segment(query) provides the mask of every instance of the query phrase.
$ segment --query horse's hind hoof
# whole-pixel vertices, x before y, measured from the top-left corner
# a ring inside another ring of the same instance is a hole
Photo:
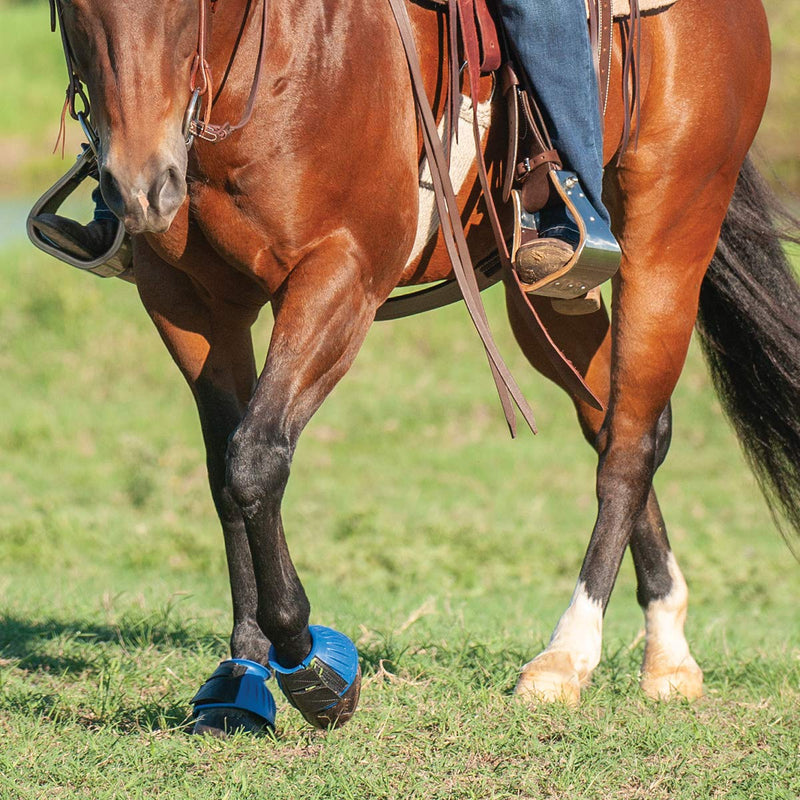
[[[320,728],[339,727],[349,720],[355,711],[358,704],[361,684],[361,673],[356,647],[348,637],[330,628],[322,626],[310,626],[312,645],[311,651],[300,664],[292,668],[285,668],[278,663],[274,649],[271,649],[269,663],[274,672],[279,686],[288,700],[310,724]]]
[[[243,659],[230,659],[222,662],[193,698],[195,724],[193,732],[199,734],[209,734],[223,739],[238,731],[256,733],[273,731],[275,722],[275,701],[265,683],[270,676],[269,669],[257,663]]]

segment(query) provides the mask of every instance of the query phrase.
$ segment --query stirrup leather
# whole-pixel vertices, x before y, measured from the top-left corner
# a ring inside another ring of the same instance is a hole
[[[556,191],[577,223],[580,239],[573,256],[564,267],[533,284],[522,284],[527,293],[569,300],[578,297],[612,277],[619,268],[621,256],[620,248],[604,221],[600,218],[586,197],[575,173],[563,170],[553,170],[548,173]],[[515,219],[512,250],[512,264],[524,239],[537,236],[534,215],[526,211],[522,204],[519,190],[513,190],[512,195]]]
[[[36,226],[34,218],[43,213],[55,214],[69,196],[73,194],[84,180],[96,173],[97,164],[96,157],[91,148],[87,148],[78,158],[70,170],[39,198],[28,215],[26,226],[29,239],[40,250],[74,267],[102,277],[128,277],[124,274],[130,269],[131,255],[130,241],[123,226],[118,220],[116,233],[113,243],[108,251],[91,260],[82,259],[64,250],[46,238]]]

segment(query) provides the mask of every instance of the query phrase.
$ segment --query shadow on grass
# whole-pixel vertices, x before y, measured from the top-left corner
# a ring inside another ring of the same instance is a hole
[[[16,668],[31,671],[41,670],[59,674],[90,671],[107,658],[109,645],[115,646],[126,652],[148,648],[191,651],[193,655],[200,651],[213,651],[225,646],[224,638],[204,630],[193,620],[181,621],[160,613],[144,617],[125,617],[115,624],[100,624],[88,621],[47,618],[35,621],[12,615],[0,615],[0,659],[17,661]]]
[[[0,659],[10,670],[0,675],[0,702],[4,711],[30,719],[37,718],[56,725],[76,725],[92,730],[111,730],[123,734],[140,734],[144,732],[182,730],[189,724],[189,700],[207,675],[197,674],[197,686],[189,687],[182,683],[154,684],[152,672],[144,675],[138,662],[142,653],[153,650],[195,660],[207,653],[210,668],[227,648],[224,638],[211,633],[194,620],[173,619],[163,613],[149,615],[126,615],[117,624],[105,624],[83,620],[67,620],[51,617],[34,620],[7,614],[0,618]]]

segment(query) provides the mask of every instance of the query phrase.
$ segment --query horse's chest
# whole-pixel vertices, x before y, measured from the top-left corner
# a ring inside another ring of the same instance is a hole
[[[237,191],[205,185],[190,186],[190,200],[192,217],[207,241],[218,255],[228,264],[238,271],[252,275],[272,294],[282,282],[288,272],[276,253],[275,243],[280,233],[253,201]]]

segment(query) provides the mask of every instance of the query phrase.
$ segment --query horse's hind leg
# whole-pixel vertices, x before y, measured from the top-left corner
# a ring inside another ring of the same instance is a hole
[[[667,699],[675,695],[691,698],[700,697],[703,687],[703,673],[691,654],[684,633],[684,628],[688,607],[688,587],[670,548],[655,492],[651,489],[647,504],[634,529],[630,544],[638,582],[637,597],[645,616],[645,646],[640,683],[643,691],[653,699]]]
[[[642,672],[642,688],[651,696],[665,698],[673,692],[695,697],[702,688],[702,674],[690,654],[683,630],[688,598],[687,588],[670,548],[655,492],[651,489],[647,504],[634,527],[630,544],[638,581],[637,597],[645,615],[646,644]],[[582,593],[576,588],[575,600],[560,621],[550,646],[543,656],[525,667],[525,688],[543,699],[578,699],[581,685],[587,681],[600,656],[602,617],[594,605],[582,603]],[[555,313],[547,300],[539,298],[534,301],[551,334],[599,397],[608,403],[611,350],[608,319],[604,311],[578,318],[567,318]],[[551,380],[564,387],[535,341],[530,335],[516,308],[509,304],[510,321],[519,344],[533,366]],[[597,450],[604,414],[581,402],[574,402],[584,437]],[[666,456],[671,434],[671,413],[668,405],[658,420],[656,449],[658,465]]]
[[[696,315],[700,284],[712,256],[736,178],[760,119],[770,75],[762,55],[769,50],[762,10],[754,0],[739,0],[736,9],[689,0],[684,4],[647,20],[644,41],[652,60],[644,98],[638,144],[609,175],[609,203],[624,256],[614,287],[613,341],[608,410],[597,437],[599,460],[597,475],[598,514],[571,606],[557,627],[548,650],[524,669],[518,688],[521,695],[534,697],[561,694],[575,698],[599,660],[602,616],[608,602],[625,549],[639,531],[653,531],[653,526],[637,527],[651,497],[653,476],[661,458],[659,427],[683,365]],[[670,632],[681,626],[685,597],[677,571],[670,577],[675,595],[663,597],[656,580],[645,595],[652,633],[645,664],[646,675],[655,678],[649,689],[658,695],[670,691],[669,676],[662,681],[658,676],[681,667],[670,658],[662,664],[658,652],[666,648]],[[705,56],[709,66],[702,81],[687,80],[685,66]],[[652,539],[665,577],[663,556],[666,540]],[[647,548],[635,549],[642,564]],[[659,597],[666,600],[659,614]]]

